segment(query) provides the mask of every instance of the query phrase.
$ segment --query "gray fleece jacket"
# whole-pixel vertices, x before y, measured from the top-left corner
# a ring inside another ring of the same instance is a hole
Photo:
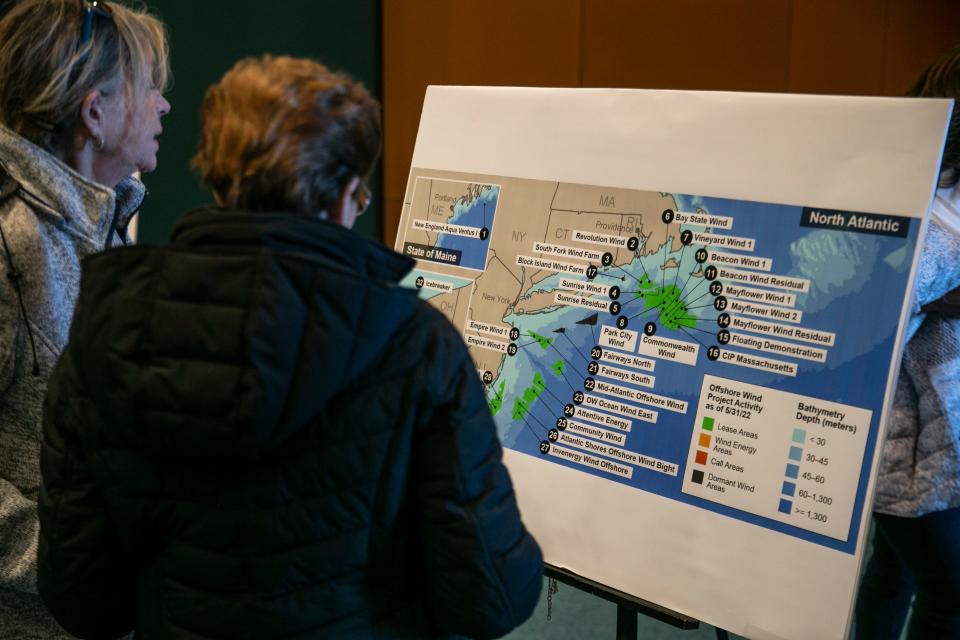
[[[960,318],[920,312],[920,307],[935,300],[960,285],[960,238],[934,221],[929,224],[917,270],[912,313],[907,331],[908,342],[905,349],[877,482],[874,511],[901,517],[915,517],[960,506]]]
[[[69,637],[47,613],[36,591],[35,564],[38,537],[37,500],[40,487],[39,460],[42,406],[49,375],[67,341],[69,327],[79,289],[81,258],[104,249],[110,237],[113,246],[127,242],[126,226],[143,201],[145,190],[141,182],[128,177],[113,190],[84,178],[53,156],[0,125],[0,199],[0,225],[8,252],[0,243],[0,639],[41,640]],[[19,279],[25,315],[10,277],[11,263],[22,274]],[[39,366],[39,375],[33,375],[34,362]]]

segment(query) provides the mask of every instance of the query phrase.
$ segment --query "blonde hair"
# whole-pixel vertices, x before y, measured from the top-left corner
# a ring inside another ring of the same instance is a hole
[[[207,91],[201,109],[200,146],[192,164],[200,173],[202,181],[217,193],[226,208],[259,211],[290,211],[320,214],[338,197],[352,176],[367,177],[379,154],[381,139],[380,104],[359,84],[346,75],[332,72],[322,64],[308,59],[266,56],[241,60]]]
[[[142,10],[130,8],[118,2],[98,2],[110,13],[109,17],[97,14],[92,15],[92,31],[87,42],[81,42],[81,31],[84,17],[84,3],[79,0],[20,0],[0,22],[0,123],[49,151],[63,150],[65,143],[75,132],[83,99],[96,88],[107,94],[120,88],[126,97],[136,98],[154,88],[164,91],[169,79],[168,45],[164,26],[158,19]]]

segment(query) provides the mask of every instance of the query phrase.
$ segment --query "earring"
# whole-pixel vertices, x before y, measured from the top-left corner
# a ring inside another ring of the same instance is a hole
[[[105,146],[105,140],[103,136],[98,134],[98,135],[94,136],[93,141],[93,148],[98,151],[103,150]]]

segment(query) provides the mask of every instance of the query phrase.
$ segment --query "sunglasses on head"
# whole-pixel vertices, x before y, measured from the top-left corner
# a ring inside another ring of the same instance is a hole
[[[97,16],[113,21],[112,12],[109,6],[101,0],[81,0],[81,7],[82,17],[79,38],[80,49],[90,40],[93,34],[94,22]],[[60,131],[60,125],[36,116],[27,116],[31,123],[41,130],[52,133]],[[72,69],[69,78],[69,86],[73,86],[79,76],[88,56],[84,52]]]
[[[82,11],[83,15],[82,20],[80,36],[80,45],[86,44],[92,36],[93,32],[94,21],[97,16],[112,20],[112,14],[111,10],[107,4],[99,0],[82,0]]]

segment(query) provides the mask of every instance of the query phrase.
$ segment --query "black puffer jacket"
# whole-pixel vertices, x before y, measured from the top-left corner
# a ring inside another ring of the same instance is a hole
[[[408,260],[331,223],[285,214],[201,211],[184,216],[167,248],[119,248],[86,261],[70,342],[50,383],[45,412],[39,577],[41,594],[60,624],[83,638],[113,638],[135,628],[140,639],[429,638],[460,634],[479,638],[503,635],[529,616],[539,596],[542,558],[538,546],[523,527],[480,382],[459,335],[440,313],[394,284],[412,266]]]

